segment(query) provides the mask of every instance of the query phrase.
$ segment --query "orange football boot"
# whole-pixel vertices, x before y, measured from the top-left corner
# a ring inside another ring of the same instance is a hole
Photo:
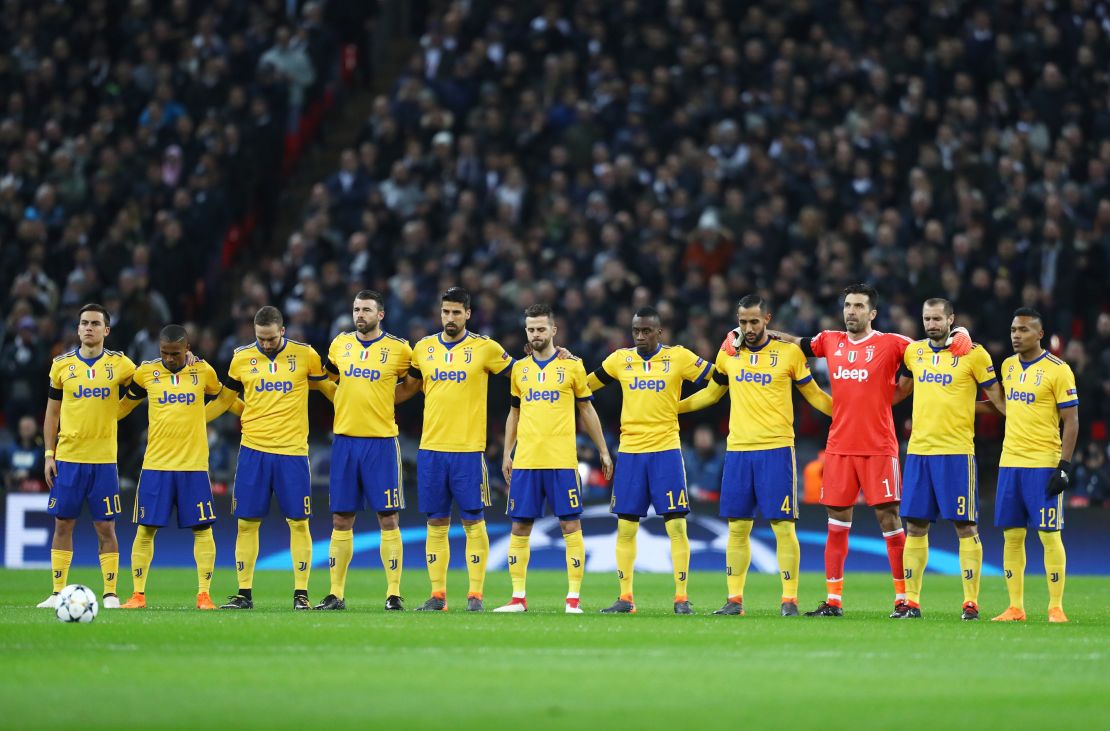
[[[1010,606],[1003,613],[993,618],[992,621],[1010,622],[1017,621],[1026,621],[1026,612],[1022,609]]]
[[[145,593],[135,592],[126,603],[122,604],[120,608],[125,609],[141,609],[146,607]]]
[[[1050,607],[1048,610],[1048,621],[1051,623],[1065,623],[1069,621],[1061,607]]]
[[[200,610],[213,610],[218,608],[213,602],[208,592],[201,592],[197,594],[196,608]]]

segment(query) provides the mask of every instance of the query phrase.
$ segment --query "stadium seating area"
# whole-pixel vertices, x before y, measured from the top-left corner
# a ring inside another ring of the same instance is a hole
[[[1052,346],[1075,369],[1082,406],[1076,496],[1097,505],[1110,502],[1106,447],[1110,402],[1110,114],[1110,6],[1091,0],[1052,4],[998,2],[978,11],[955,3],[732,3],[716,0],[435,3],[424,33],[330,176],[314,185],[294,233],[269,246],[279,178],[340,70],[337,42],[313,2],[290,24],[283,3],[134,3],[115,16],[105,0],[78,14],[67,5],[9,3],[0,17],[1,55],[0,283],[5,301],[1,366],[6,425],[42,409],[48,361],[72,341],[71,308],[85,300],[101,300],[118,316],[109,345],[149,358],[158,326],[169,319],[197,322],[196,349],[222,366],[252,334],[250,316],[264,303],[284,311],[291,336],[325,349],[332,335],[348,326],[351,294],[367,285],[388,293],[386,329],[411,340],[438,329],[438,291],[460,283],[475,294],[473,329],[521,350],[521,310],[539,300],[558,306],[562,342],[593,368],[610,349],[625,344],[632,309],[651,302],[665,312],[670,339],[710,356],[731,324],[736,298],[754,290],[771,298],[779,328],[806,334],[839,325],[837,294],[848,282],[867,280],[882,292],[878,327],[920,337],[920,301],[944,295],[997,362],[1009,354],[1008,327],[1014,307],[1031,304],[1044,312]],[[224,276],[226,242],[239,240],[244,226],[255,227],[257,265],[233,282]],[[399,413],[409,435],[419,427],[419,411]],[[601,401],[602,421],[615,427],[614,402]],[[983,434],[997,444],[999,425],[986,423]],[[230,319],[210,309],[231,299]]]

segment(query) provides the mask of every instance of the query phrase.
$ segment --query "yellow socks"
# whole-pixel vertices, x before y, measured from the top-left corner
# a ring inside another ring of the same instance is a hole
[[[920,536],[906,535],[903,551],[903,562],[906,592],[906,597],[911,606],[920,606],[920,599],[923,580],[923,575],[927,565],[929,552],[928,535]]]
[[[513,598],[524,598],[526,594],[526,581],[527,569],[530,558],[530,536],[511,535],[508,553],[508,568],[512,583],[513,590],[512,594]]]
[[[979,535],[959,539],[959,558],[964,596],[964,603],[973,602],[977,604],[978,598],[983,557],[982,543]]]
[[[51,549],[51,560],[53,591],[55,594],[67,585],[68,572],[72,561],[73,551],[57,550]]]
[[[399,596],[403,557],[403,546],[400,529],[382,529],[380,539],[380,555],[387,580],[386,596]]]
[[[469,525],[465,525],[467,566],[469,578],[469,586],[468,597],[472,596],[481,597],[483,592],[489,548],[489,540],[485,520]]]
[[[287,519],[290,531],[290,547],[294,572],[294,589],[304,591],[308,589],[312,558],[312,542],[307,519],[293,520]]]
[[[687,534],[687,523],[684,517],[670,519],[665,522],[666,529],[670,539],[670,543],[675,583],[675,601],[687,601],[687,586],[690,557],[690,546]]]
[[[1062,603],[1065,585],[1066,556],[1061,533],[1057,531],[1037,531],[1044,550],[1044,563],[1047,581],[1049,597],[1049,609],[1058,608],[1062,609]]]
[[[636,540],[639,524],[635,521],[618,519],[618,526],[616,544],[616,558],[621,598],[631,602],[633,593],[633,572],[637,549]]]
[[[349,567],[353,554],[353,530],[341,530],[333,528],[330,541],[329,552],[330,594],[340,599],[345,598],[345,584]]]
[[[577,598],[580,594],[584,573],[585,555],[583,533],[579,530],[564,536],[566,547],[566,558],[568,578],[568,598]]]
[[[113,553],[104,553],[100,554],[100,562],[103,578],[104,594],[116,594],[116,590],[119,561],[119,555],[117,551]]]
[[[730,519],[728,538],[726,549],[726,577],[728,593],[728,598],[739,600],[743,594],[751,560],[750,535],[755,521],[748,519]]]
[[[154,538],[157,531],[157,527],[138,525],[136,535],[132,546],[131,559],[131,566],[133,581],[133,591],[137,593],[145,593],[145,587],[153,557],[154,549]]]
[[[215,564],[216,548],[213,533],[211,526],[207,526],[202,529],[193,531],[194,545],[194,559],[197,567],[198,587],[198,593],[209,593]]]
[[[239,519],[235,549],[237,579],[239,588],[250,590],[253,586],[254,571],[259,551],[259,534],[260,520]]]
[[[797,602],[800,564],[800,546],[796,532],[795,523],[790,520],[771,521],[771,527],[776,537],[776,551],[782,585],[782,600]]]
[[[426,544],[426,557],[431,588],[431,594],[442,598],[446,596],[446,582],[447,570],[450,557],[450,548],[448,538],[449,526],[438,526],[428,525]]]
[[[1010,606],[1020,609],[1024,609],[1024,575],[1026,564],[1026,553],[1025,548],[1026,528],[1009,528],[1004,530],[1004,541],[1003,566],[1009,597]]]

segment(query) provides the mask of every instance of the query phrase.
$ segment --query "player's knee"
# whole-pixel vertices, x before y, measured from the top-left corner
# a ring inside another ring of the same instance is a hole
[[[560,527],[563,535],[565,536],[581,531],[581,521],[576,519],[572,520],[560,521]]]
[[[959,538],[970,538],[977,535],[977,524],[972,522],[957,522],[955,525],[955,529]]]
[[[64,537],[68,537],[72,535],[76,521],[75,519],[71,519],[55,518],[55,535]]]
[[[355,517],[354,513],[333,513],[333,529],[338,530],[352,530],[353,528]]]
[[[449,516],[442,518],[427,518],[427,525],[431,527],[444,527],[449,526],[451,521]]]
[[[922,521],[907,519],[907,535],[914,537],[920,537],[928,535],[930,524],[926,521]],[[957,525],[957,532],[959,533],[960,529]]]
[[[378,513],[378,517],[379,525],[382,530],[394,530],[399,528],[399,517],[396,511]],[[354,517],[352,514],[351,519],[351,524],[353,527]]]
[[[512,524],[511,534],[515,536],[530,536],[534,521],[526,519],[515,519]]]
[[[640,517],[635,515],[619,514],[617,519],[637,523],[640,521]],[[666,520],[669,516],[665,516]]]

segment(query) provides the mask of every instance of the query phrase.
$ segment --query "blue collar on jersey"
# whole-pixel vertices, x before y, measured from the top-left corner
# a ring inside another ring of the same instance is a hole
[[[1019,362],[1023,370],[1024,370],[1038,362],[1048,356],[1048,351],[1044,350],[1041,355],[1031,361],[1026,362],[1021,360],[1019,355]]]
[[[288,340],[283,337],[281,346],[272,356],[265,351],[264,351],[256,339],[255,346],[261,354],[273,361],[277,359],[276,358],[285,348],[287,346]]]
[[[368,341],[364,341],[355,334],[355,337],[357,341],[362,347],[366,348],[385,337],[385,332],[381,330],[381,334],[377,337],[373,339]]]
[[[188,364],[184,362],[181,367],[176,370],[172,370],[165,364],[164,360],[160,358],[159,362],[170,371],[171,374],[175,374],[180,372],[186,368]]]
[[[107,351],[102,350],[100,354],[94,358],[90,359],[86,359],[80,355],[80,350],[79,348],[74,351],[77,358],[87,366],[92,367],[99,359],[103,358]]]
[[[756,353],[760,351],[770,345],[773,339],[768,336],[767,342],[757,347],[751,347],[746,345],[742,346],[751,352]]]
[[[933,345],[931,340],[927,341],[927,343],[930,348],[934,353],[938,353],[947,350],[947,346],[941,347],[939,348]]]
[[[557,352],[545,361],[538,360],[533,352],[531,357],[538,367],[542,370],[546,365],[550,363],[559,357]]]
[[[451,349],[460,343],[464,342],[470,335],[469,331],[464,329],[463,336],[457,341],[449,343],[444,341],[441,333],[437,334],[437,338],[442,345],[449,350]]]
[[[659,344],[654,352],[650,355],[646,357],[640,354],[638,349],[634,348],[637,354],[645,361],[649,361],[662,350],[662,344]]]

